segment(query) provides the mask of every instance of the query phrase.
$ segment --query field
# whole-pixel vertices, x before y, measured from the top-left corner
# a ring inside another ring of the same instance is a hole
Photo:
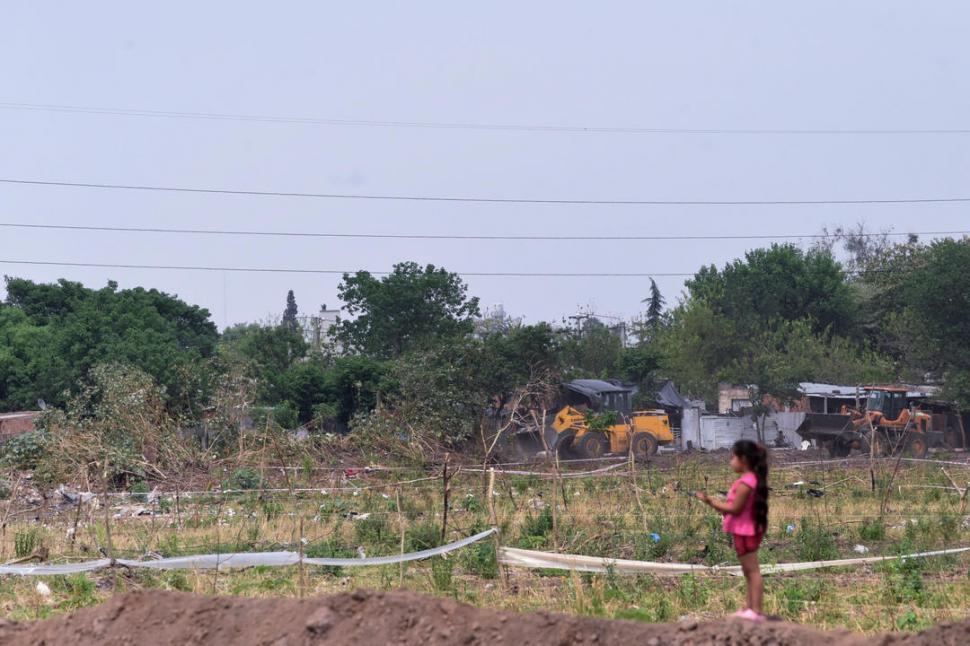
[[[174,491],[167,482],[156,496],[146,487],[124,494],[75,506],[54,495],[24,503],[29,481],[20,480],[4,504],[0,556],[4,562],[44,554],[54,563],[95,559],[101,547],[117,558],[151,558],[198,554],[302,549],[308,557],[381,556],[426,549],[480,532],[496,522],[502,546],[613,558],[720,565],[737,562],[717,515],[688,495],[692,490],[725,491],[732,480],[725,454],[661,456],[649,463],[632,465],[622,461],[563,465],[538,464],[497,466],[490,502],[488,474],[477,465],[450,463],[447,521],[442,466],[339,469],[309,461],[298,467],[237,466],[218,475],[226,492]],[[262,567],[225,571],[149,571],[118,568],[93,573],[43,578],[51,594],[38,592],[36,578],[4,577],[0,582],[0,614],[9,619],[39,619],[94,604],[122,591],[160,589],[259,597],[305,597],[364,588],[387,591],[402,587],[490,608],[528,612],[542,610],[653,622],[714,619],[736,610],[743,595],[743,579],[716,573],[667,577],[499,568],[495,541],[488,539],[444,556],[400,565],[369,567]],[[761,555],[763,564],[902,554],[970,545],[970,516],[959,490],[970,477],[962,455],[947,463],[879,461],[871,474],[868,460],[827,462],[810,453],[775,452],[769,529]],[[867,633],[919,629],[970,615],[970,557],[965,554],[766,576],[766,613],[819,628],[843,627]]]

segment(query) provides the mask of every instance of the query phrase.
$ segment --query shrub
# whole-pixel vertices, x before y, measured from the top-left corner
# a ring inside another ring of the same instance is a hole
[[[253,469],[249,468],[241,468],[234,471],[230,478],[230,485],[232,489],[249,490],[257,489],[261,486],[262,480],[259,473]]]
[[[799,559],[803,561],[813,561],[835,559],[838,555],[838,550],[836,542],[831,532],[818,521],[806,516],[802,521],[801,526],[796,534],[796,541]]]
[[[47,436],[43,431],[31,431],[12,437],[2,445],[2,464],[21,470],[31,470],[36,468],[46,453],[45,444]]]
[[[36,549],[38,542],[38,531],[35,527],[25,531],[16,533],[15,536],[15,554],[17,558],[25,558],[31,555]]]

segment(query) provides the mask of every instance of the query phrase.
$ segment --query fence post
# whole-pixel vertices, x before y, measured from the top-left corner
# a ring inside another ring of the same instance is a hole
[[[403,517],[400,494],[400,486],[395,488],[396,503],[400,533],[400,552],[402,559],[399,565],[399,587],[404,587],[404,569],[405,567],[403,557],[405,550],[405,528],[406,526]]]
[[[299,597],[302,599],[305,595],[305,582],[304,547],[304,518],[301,510],[299,518]]]

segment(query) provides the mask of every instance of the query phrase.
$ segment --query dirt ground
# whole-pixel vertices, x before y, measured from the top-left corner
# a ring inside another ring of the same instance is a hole
[[[736,620],[702,623],[686,621],[676,624],[656,625],[543,613],[524,615],[477,608],[453,601],[403,592],[382,593],[362,591],[306,600],[208,597],[173,592],[141,591],[115,597],[101,605],[36,623],[0,622],[0,643],[10,646],[37,646],[69,643],[73,646],[152,646],[164,644],[230,644],[242,646],[293,646],[315,644],[352,644],[356,646],[395,644],[430,646],[436,644],[511,644],[524,645],[613,644],[658,646],[662,644],[811,645],[833,644],[854,646],[863,644],[950,645],[970,643],[970,622],[940,626],[922,634],[896,634],[866,638],[846,632],[820,632],[782,622],[770,622],[757,626]]]

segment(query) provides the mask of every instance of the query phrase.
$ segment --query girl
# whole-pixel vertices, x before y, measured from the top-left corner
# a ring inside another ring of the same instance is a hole
[[[768,491],[767,478],[768,474],[767,453],[764,446],[749,440],[740,440],[732,447],[730,464],[733,471],[742,475],[731,486],[726,502],[715,501],[704,492],[697,492],[696,497],[724,515],[723,528],[725,532],[733,534],[734,545],[747,583],[747,605],[733,616],[758,622],[762,621],[763,583],[758,562],[758,550],[767,526],[768,508]]]

